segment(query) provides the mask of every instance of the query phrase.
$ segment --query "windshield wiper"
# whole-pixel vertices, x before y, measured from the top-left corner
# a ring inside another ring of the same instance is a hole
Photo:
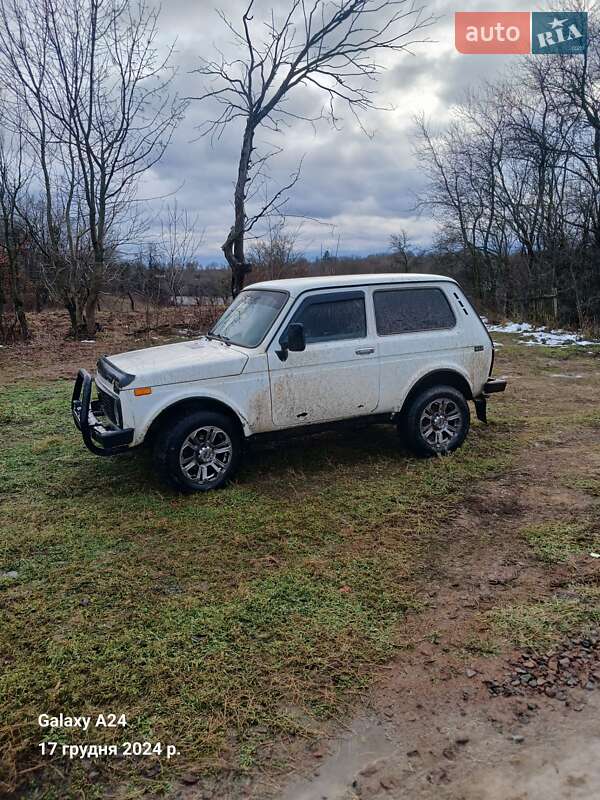
[[[210,340],[216,340],[224,342],[226,345],[231,346],[231,340],[227,337],[223,336],[219,334],[215,334],[209,331],[206,335],[205,333],[206,338]]]

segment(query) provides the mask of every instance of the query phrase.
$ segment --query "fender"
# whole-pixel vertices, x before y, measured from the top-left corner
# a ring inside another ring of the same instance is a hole
[[[176,390],[173,384],[154,388],[152,395],[145,397],[137,397],[128,404],[133,409],[135,437],[133,445],[141,444],[153,422],[165,411],[172,406],[187,400],[215,400],[230,410],[238,419],[241,425],[245,436],[250,436],[254,431],[247,414],[231,394],[214,386],[202,385],[207,383],[203,381],[198,383],[188,384],[181,384]],[[241,375],[234,376],[238,386],[241,382]],[[249,378],[255,377],[249,374]]]

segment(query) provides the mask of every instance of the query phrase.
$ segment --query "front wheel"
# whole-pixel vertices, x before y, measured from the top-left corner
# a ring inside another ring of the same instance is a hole
[[[468,433],[470,425],[470,413],[468,404],[463,394],[452,386],[438,386],[423,391],[411,401],[400,427],[408,446],[418,455],[429,456],[452,452],[462,445]]]
[[[177,488],[190,492],[208,491],[222,487],[231,479],[241,460],[242,443],[240,435],[234,423],[225,415],[210,411],[194,412],[167,426],[157,438],[154,451],[155,464],[161,476]]]

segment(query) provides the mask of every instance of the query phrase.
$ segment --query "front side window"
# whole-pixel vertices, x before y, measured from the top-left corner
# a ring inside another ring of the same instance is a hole
[[[364,295],[354,297],[327,301],[317,301],[307,300],[295,315],[292,322],[303,324],[306,344],[312,343],[361,338],[366,337],[366,319]]]
[[[287,300],[288,296],[285,292],[261,290],[249,290],[241,292],[209,332],[209,336],[220,337],[236,345],[251,348],[258,346],[267,334]]]
[[[374,293],[374,303],[377,331],[378,335],[383,336],[403,333],[452,328],[457,321],[444,293],[438,288],[414,289],[382,290]]]

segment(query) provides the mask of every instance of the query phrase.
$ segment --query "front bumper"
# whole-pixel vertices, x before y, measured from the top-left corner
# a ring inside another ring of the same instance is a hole
[[[130,428],[117,428],[106,416],[99,400],[92,400],[92,377],[86,370],[80,369],[76,379],[71,402],[72,415],[76,426],[81,432],[85,445],[92,453],[102,456],[109,456],[127,451],[134,437],[134,430]]]

